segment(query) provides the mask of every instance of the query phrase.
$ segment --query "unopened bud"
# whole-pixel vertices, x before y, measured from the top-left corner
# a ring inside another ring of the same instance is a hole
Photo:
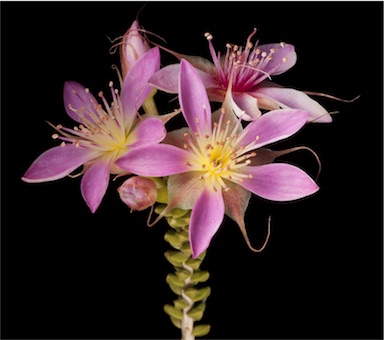
[[[150,45],[142,34],[142,30],[140,29],[139,24],[137,20],[135,20],[127,31],[123,37],[122,44],[120,50],[120,58],[122,69],[123,75],[123,79],[129,70],[135,63],[139,58],[143,56],[146,52],[150,50]]]
[[[117,189],[121,199],[131,210],[131,211],[135,210],[140,211],[145,209],[153,205],[157,196],[157,188],[155,183],[150,179],[143,177],[137,176],[133,176],[128,179]]]

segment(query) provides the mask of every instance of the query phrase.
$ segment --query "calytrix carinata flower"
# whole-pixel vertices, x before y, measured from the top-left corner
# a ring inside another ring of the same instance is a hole
[[[198,73],[188,61],[182,59],[180,64],[179,89],[179,101],[185,119],[189,127],[170,132],[163,143],[141,147],[122,157],[116,162],[120,167],[138,175],[159,177],[168,176],[168,186],[169,198],[167,211],[173,208],[192,209],[189,231],[190,241],[193,257],[197,257],[208,247],[213,236],[220,226],[225,214],[238,223],[245,238],[244,214],[252,193],[271,201],[289,201],[299,199],[315,193],[319,188],[312,178],[298,167],[284,163],[267,163],[262,146],[287,138],[299,130],[307,123],[308,113],[302,110],[285,109],[273,110],[250,123],[243,129],[241,119],[237,119],[231,112],[230,98],[226,97],[223,108],[212,115],[210,105],[204,85]]]
[[[81,192],[84,199],[91,211],[95,212],[99,206],[109,184],[110,174],[128,173],[116,165],[115,161],[120,157],[140,146],[156,144],[163,140],[166,135],[163,119],[153,117],[149,118],[139,117],[138,111],[144,101],[149,95],[153,89],[148,84],[148,80],[160,66],[160,50],[156,47],[144,54],[129,70],[123,82],[121,94],[110,84],[112,99],[111,106],[100,91],[99,95],[105,107],[98,103],[97,99],[88,90],[78,83],[71,81],[66,82],[64,86],[64,101],[67,114],[80,125],[72,129],[59,125],[54,127],[57,131],[52,138],[62,140],[61,146],[56,146],[42,153],[31,165],[22,178],[24,181],[33,183],[51,181],[65,177],[83,165],[81,185]]]
[[[227,89],[231,89],[232,108],[237,115],[245,120],[255,120],[261,115],[261,110],[273,110],[281,108],[288,108],[304,110],[309,112],[308,121],[322,123],[331,122],[331,116],[319,103],[312,99],[304,92],[290,88],[285,88],[274,83],[270,80],[272,76],[280,75],[294,66],[297,60],[297,56],[293,45],[282,42],[278,43],[260,45],[251,43],[252,36],[256,33],[256,28],[248,37],[245,47],[231,44],[226,45],[227,51],[223,57],[215,51],[211,41],[213,37],[208,33],[204,34],[208,41],[211,55],[213,62],[201,57],[184,55],[165,49],[179,59],[186,59],[196,68],[204,83],[210,101],[223,102],[225,98]],[[177,79],[181,64],[173,64],[162,68],[150,79],[150,83],[159,89],[169,93],[177,93],[178,88]]]

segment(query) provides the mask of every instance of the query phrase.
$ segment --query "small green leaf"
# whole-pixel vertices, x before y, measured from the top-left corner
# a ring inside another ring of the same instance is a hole
[[[159,215],[161,214],[166,207],[168,205],[164,204],[160,204],[156,206],[155,209],[155,213]]]
[[[176,271],[176,275],[179,279],[184,281],[185,280],[192,275],[191,274],[188,270],[183,269],[181,270]]]
[[[162,188],[158,188],[157,191],[156,202],[166,204],[168,203],[168,192],[167,187],[160,187]]]
[[[205,302],[202,302],[197,305],[197,306],[193,308],[187,313],[194,321],[198,321],[201,320],[204,314],[204,309],[205,311],[206,306]]]
[[[165,215],[172,217],[176,219],[180,218],[186,215],[189,211],[190,210],[185,210],[178,208],[174,208],[167,214]]]
[[[172,230],[168,230],[170,231],[167,231],[164,237],[165,240],[169,243],[175,248],[179,250],[182,247],[183,243],[178,236],[178,235],[179,234]]]
[[[175,318],[171,316],[170,317],[171,321],[174,325],[176,327],[180,329],[181,327],[181,320]]]
[[[172,217],[166,217],[166,219],[169,225],[174,228],[184,228],[188,226],[189,224],[190,218],[180,218],[176,219]]]
[[[179,310],[173,306],[168,304],[167,303],[164,307],[164,311],[170,316],[176,319],[177,319],[181,320],[183,318],[183,314],[181,310]]]
[[[168,274],[166,278],[166,282],[175,286],[182,287],[185,285],[184,281],[179,279],[176,274]]]
[[[203,271],[199,270],[199,271],[194,272],[192,276],[191,277],[191,281],[196,282],[203,282],[207,281],[210,275],[208,271]]]
[[[210,332],[211,326],[206,324],[202,324],[204,325],[195,325],[193,330],[191,334],[197,337],[205,336],[206,335]]]
[[[177,267],[181,267],[183,262],[187,261],[188,257],[189,256],[187,256],[181,252],[177,251],[166,251],[164,255],[165,255],[166,259],[173,265]]]
[[[171,283],[167,283],[169,284],[169,286],[174,293],[179,296],[181,295],[181,287],[179,286],[177,286]]]
[[[184,263],[188,266],[195,270],[199,269],[200,265],[202,261],[202,260],[198,259],[200,258],[192,259],[194,258],[190,258]]]
[[[182,298],[178,298],[180,299],[174,300],[174,304],[175,308],[180,309],[178,310],[182,310],[190,305],[189,302],[188,302],[184,299]]]
[[[185,290],[184,289],[185,294],[189,297],[194,301],[200,301],[205,299],[209,296],[211,292],[211,288],[209,287],[204,287],[199,289],[193,288],[189,288]]]

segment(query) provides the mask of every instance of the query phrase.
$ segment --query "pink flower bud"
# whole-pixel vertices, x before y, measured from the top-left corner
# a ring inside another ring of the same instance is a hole
[[[157,196],[157,188],[155,183],[150,179],[143,177],[137,176],[133,176],[128,179],[118,188],[118,192],[122,201],[131,209],[131,213],[134,210],[140,211],[145,209],[153,205]]]
[[[127,73],[134,63],[142,56],[151,48],[147,41],[140,32],[139,24],[136,19],[123,37],[121,46],[120,51],[120,58],[123,76],[123,79]]]

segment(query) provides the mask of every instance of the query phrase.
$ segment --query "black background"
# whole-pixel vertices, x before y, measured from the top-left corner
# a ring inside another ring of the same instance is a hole
[[[213,329],[206,338],[263,339],[321,338],[334,339],[380,339],[383,331],[383,2],[241,2],[147,2],[139,15],[139,24],[167,40],[167,46],[182,53],[209,57],[208,46],[203,34],[209,30],[214,36],[213,45],[222,52],[227,41],[242,45],[253,28],[257,26],[260,43],[285,42],[295,45],[299,61],[290,71],[273,79],[280,84],[298,89],[323,92],[347,99],[360,95],[359,99],[350,104],[318,98],[329,111],[338,111],[332,124],[314,124],[308,126],[293,138],[274,147],[278,149],[288,146],[307,145],[317,152],[322,162],[322,171],[318,180],[321,190],[310,198],[286,204],[270,203],[254,197],[245,217],[251,238],[256,245],[263,242],[268,215],[272,215],[272,235],[267,247],[261,254],[254,254],[247,247],[236,225],[227,218],[212,242],[202,267],[212,273],[208,283],[212,289],[202,323],[210,323]],[[80,195],[80,179],[65,178],[54,183],[28,184],[19,179],[34,159],[55,143],[51,139],[52,130],[44,121],[73,126],[63,107],[62,92],[64,80],[76,80],[93,91],[107,90],[108,81],[117,79],[110,65],[119,63],[118,54],[109,54],[110,40],[125,33],[145,2],[1,2],[1,8],[1,180],[1,317],[2,338],[110,338],[179,338],[180,334],[163,311],[163,305],[172,302],[174,296],[164,280],[172,269],[162,254],[169,248],[163,237],[168,226],[163,222],[150,229],[145,226],[146,212],[132,214],[119,200],[116,191],[119,182],[112,183],[98,211],[92,216]],[[310,154],[303,153],[290,157],[315,177],[317,166]],[[176,60],[162,53],[162,63]]]

